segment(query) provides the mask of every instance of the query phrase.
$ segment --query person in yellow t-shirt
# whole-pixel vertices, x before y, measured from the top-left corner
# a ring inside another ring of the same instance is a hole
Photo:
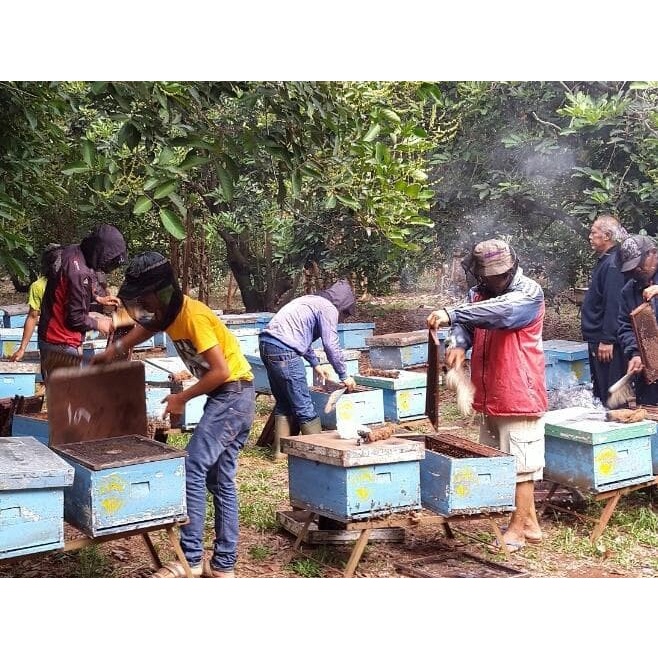
[[[61,264],[61,253],[62,247],[58,244],[51,243],[47,246],[42,255],[41,262],[41,276],[30,285],[28,292],[28,297],[27,301],[29,308],[28,314],[24,326],[20,346],[10,357],[10,361],[18,361],[22,360],[30,340],[37,326],[39,320],[42,301],[49,277],[55,275],[59,269]]]
[[[208,395],[203,415],[187,446],[186,469],[186,498],[189,523],[180,527],[181,547],[194,575],[218,577],[234,577],[239,531],[237,494],[235,482],[239,452],[247,441],[255,413],[255,394],[251,368],[241,351],[238,340],[208,306],[183,294],[168,259],[156,252],[145,252],[132,259],[126,270],[125,279],[117,295],[136,324],[126,336],[114,341],[104,352],[93,359],[93,363],[107,363],[124,356],[129,349],[160,331],[166,332],[186,366],[198,381],[181,392],[167,395],[164,414],[182,414],[186,402],[196,396],[204,394]],[[203,546],[206,500],[206,489],[212,494],[215,513],[215,537],[212,557],[205,562]],[[165,575],[185,575],[179,563],[171,563],[163,568]]]

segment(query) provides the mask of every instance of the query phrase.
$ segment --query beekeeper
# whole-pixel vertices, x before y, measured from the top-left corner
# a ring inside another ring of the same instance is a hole
[[[653,239],[645,235],[633,235],[623,241],[617,254],[617,262],[627,281],[622,289],[618,320],[619,322],[618,339],[628,361],[627,372],[640,374],[644,367],[629,314],[645,301],[650,303],[656,316],[658,300],[654,299],[658,293],[658,250]],[[644,377],[637,376],[634,381],[635,393],[637,404],[658,405],[658,383],[647,384]]]
[[[491,239],[476,244],[462,264],[467,272],[474,276],[478,284],[469,290],[467,303],[435,310],[427,318],[428,328],[451,326],[454,346],[447,350],[446,362],[449,367],[459,368],[463,366],[466,351],[471,347],[471,380],[475,388],[473,409],[481,414],[480,442],[515,456],[517,469],[515,508],[503,537],[510,552],[518,551],[528,543],[539,543],[542,538],[534,503],[534,481],[542,479],[544,462],[544,425],[542,417],[548,407],[542,334],[545,309],[543,291],[539,284],[523,274],[513,249],[503,240]]]

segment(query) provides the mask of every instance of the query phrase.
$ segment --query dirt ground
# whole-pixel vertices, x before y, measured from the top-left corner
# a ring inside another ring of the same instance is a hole
[[[417,514],[416,523],[398,534],[395,541],[369,541],[354,576],[364,578],[446,577],[511,577],[625,578],[652,577],[658,573],[658,550],[655,543],[629,529],[628,516],[649,514],[649,523],[655,523],[658,497],[653,495],[654,487],[625,496],[602,538],[594,545],[587,540],[593,524],[583,517],[599,516],[602,504],[574,498],[567,491],[558,492],[555,502],[578,513],[579,517],[550,508],[540,519],[544,536],[541,544],[527,546],[507,559],[493,546],[494,536],[490,521],[482,519],[450,524],[455,536],[449,539],[434,515],[424,510]],[[288,511],[286,462],[271,462],[267,450],[254,446],[272,406],[272,398],[259,395],[257,418],[252,436],[240,459],[238,482],[241,510],[241,534],[236,575],[243,578],[342,577],[354,541],[334,544],[303,544],[301,551],[294,551],[295,537],[273,522],[276,509]],[[110,541],[77,551],[41,553],[0,562],[0,578],[83,577],[141,578],[153,576],[154,569],[142,538],[134,536]],[[405,295],[399,299],[369,300],[355,321],[375,321],[375,334],[422,329],[428,313],[437,304],[436,296],[418,296],[411,300]],[[578,339],[574,309],[565,308],[547,313],[545,338]],[[442,420],[450,432],[468,438],[475,437],[475,421],[451,415]],[[155,532],[153,538],[164,559],[174,558],[163,532]],[[538,507],[546,497],[547,487],[539,483],[536,494]],[[205,548],[212,546],[211,515],[209,510]],[[65,534],[68,540],[82,535],[66,524]],[[416,422],[415,431],[432,431],[428,422]],[[454,405],[449,393],[444,392],[442,402],[447,409]],[[494,520],[500,526],[505,523],[505,516]]]

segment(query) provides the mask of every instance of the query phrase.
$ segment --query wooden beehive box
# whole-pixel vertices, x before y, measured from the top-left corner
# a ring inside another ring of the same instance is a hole
[[[230,330],[232,334],[236,336],[242,352],[244,354],[253,354],[258,353],[259,349],[258,336],[260,329],[256,328],[230,327]]]
[[[491,447],[448,434],[439,434],[425,438],[425,457],[420,467],[422,506],[443,516],[448,516],[513,511],[516,485],[516,465],[514,457]]]
[[[651,303],[643,303],[630,313],[631,322],[635,334],[643,365],[644,365],[643,374],[647,383],[650,384],[658,380],[658,325],[656,321],[655,312]]]
[[[651,420],[625,424],[604,421],[605,412],[587,408],[574,407],[546,412],[545,417],[545,459],[544,478],[579,490],[599,493],[647,481],[653,478],[650,437],[656,432],[656,423]]]
[[[185,491],[185,452],[147,438],[144,367],[138,360],[76,369],[59,369],[51,375],[48,391],[48,416],[50,428],[50,446],[76,470],[73,486],[64,493],[65,520],[92,537],[103,536],[183,519],[186,514]]]
[[[358,350],[367,349],[366,339],[373,336],[375,325],[374,323],[363,323],[352,322],[348,323],[339,323],[337,326],[337,332],[339,343],[341,349],[356,349]],[[322,349],[322,343],[321,339],[317,339],[311,346],[315,349]]]
[[[40,365],[35,362],[22,362],[0,361],[0,398],[7,397],[11,397],[16,395],[23,396],[31,396],[35,395],[36,389],[36,380],[37,376],[40,372]]]
[[[353,375],[357,384],[368,387],[382,389],[385,420],[395,422],[412,420],[425,417],[425,409],[427,377],[426,373],[418,373],[399,370],[395,378],[390,377],[367,375]]]
[[[47,446],[49,442],[49,428],[47,412],[40,412],[32,414],[14,414],[12,420],[11,432],[12,436],[31,436]]]
[[[9,358],[20,346],[23,333],[23,328],[0,328],[0,342],[1,346],[0,353],[3,358]],[[39,358],[38,337],[36,329],[30,338],[26,348],[24,359],[29,359],[33,360]]]
[[[310,395],[316,412],[320,418],[323,429],[336,429],[339,421],[365,425],[384,422],[384,409],[382,389],[375,389],[361,386],[357,386],[353,392],[345,392],[338,400],[335,406],[328,413],[325,409],[331,393],[324,390],[319,387],[310,388]]]
[[[0,559],[19,556],[61,548],[64,544],[63,517],[64,488],[70,486],[74,479],[74,469],[61,458],[33,437],[0,437]]]
[[[29,312],[29,306],[26,304],[14,304],[8,305],[0,306],[0,312],[2,315],[2,325],[6,328],[23,328]]]
[[[367,337],[366,342],[369,348],[369,355],[370,363],[373,368],[386,369],[402,369],[412,366],[425,364],[427,360],[427,350],[428,334],[427,330],[418,330],[420,331],[393,333]],[[446,329],[439,329],[437,334],[442,345],[450,332]]]
[[[651,443],[651,453],[653,474],[658,476],[658,428],[655,433],[651,435],[650,439]],[[648,413],[648,419],[655,422],[658,421],[658,406],[640,405],[642,407],[646,409]]]
[[[395,438],[359,445],[353,440],[341,440],[336,432],[324,432],[320,434],[282,438],[282,451],[288,455],[288,472],[290,501],[293,507],[305,508],[338,521],[366,520],[396,512],[420,509],[420,475],[419,464],[424,454],[424,447],[418,442]]]
[[[591,379],[588,352],[588,346],[586,342],[563,340],[549,340],[543,342],[545,358],[548,364],[546,368],[546,390],[561,389],[580,384],[590,383]]]

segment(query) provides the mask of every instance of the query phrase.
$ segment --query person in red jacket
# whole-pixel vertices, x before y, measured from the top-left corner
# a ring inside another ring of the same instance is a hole
[[[503,240],[486,240],[475,245],[463,266],[473,274],[479,283],[468,292],[468,302],[463,305],[435,310],[427,318],[428,327],[452,326],[453,347],[447,350],[446,365],[458,368],[463,366],[466,351],[471,347],[471,380],[475,388],[473,409],[481,414],[480,441],[516,457],[517,475],[514,510],[504,536],[508,549],[513,552],[530,543],[539,543],[542,538],[534,503],[534,481],[542,479],[544,463],[544,425],[542,417],[548,408],[542,335],[545,308],[542,288],[534,281],[524,275],[512,248]]]

